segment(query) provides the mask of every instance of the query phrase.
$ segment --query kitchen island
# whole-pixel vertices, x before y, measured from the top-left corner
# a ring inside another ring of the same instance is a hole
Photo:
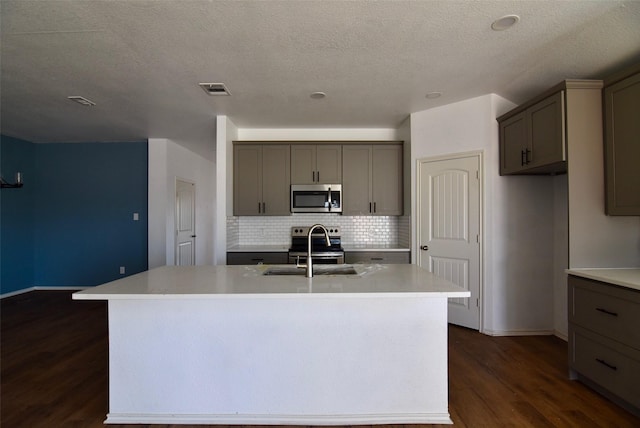
[[[109,411],[105,423],[182,424],[280,424],[325,425],[397,423],[451,423],[448,411],[447,341],[447,297],[469,297],[469,292],[414,265],[357,265],[357,275],[320,275],[310,278],[298,275],[263,275],[266,266],[235,266],[161,267],[73,294],[76,300],[108,300],[109,332]]]

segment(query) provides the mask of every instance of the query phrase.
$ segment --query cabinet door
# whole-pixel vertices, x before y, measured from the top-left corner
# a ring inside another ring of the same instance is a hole
[[[523,169],[525,164],[524,151],[527,146],[527,128],[525,111],[520,113],[501,122],[499,126],[500,130],[500,175],[515,173]]]
[[[315,184],[316,159],[316,154],[315,145],[296,145],[291,145],[291,184]]]
[[[373,146],[372,155],[372,199],[373,205],[372,210],[372,214],[377,215],[402,215],[403,207],[402,157],[402,146],[396,145],[383,145],[381,146]]]
[[[639,165],[640,153],[640,74],[637,74],[604,89],[605,123],[605,155],[606,189],[606,214],[611,215],[640,215],[640,169]]]
[[[342,183],[342,145],[316,145],[316,182],[324,184],[338,184]]]
[[[371,187],[372,179],[372,146],[368,145],[344,145],[342,152],[342,159],[344,167],[342,175],[343,197],[343,215],[367,215],[371,213],[372,195]]]
[[[271,215],[290,215],[290,145],[264,145],[262,149],[262,214]]]
[[[261,214],[262,191],[262,147],[259,145],[236,145],[234,149],[234,215],[238,216],[245,215],[257,215]]]
[[[564,127],[564,91],[561,91],[534,105],[526,110],[529,123],[529,146],[524,150],[529,150],[525,154],[525,163],[528,168],[533,168],[548,165],[566,160],[565,130]]]

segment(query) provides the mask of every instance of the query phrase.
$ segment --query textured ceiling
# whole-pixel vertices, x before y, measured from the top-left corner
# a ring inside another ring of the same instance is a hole
[[[159,0],[99,1],[101,0],[1,1],[1,133],[35,142],[66,141],[128,141],[149,138],[171,138],[207,155],[213,148],[216,115],[228,115],[237,126],[251,128],[394,128],[411,113],[493,92],[518,103],[566,78],[601,78],[625,65],[640,61],[640,1],[325,1],[241,1]],[[201,82],[224,82],[233,95],[229,97],[209,97],[197,85]],[[514,28],[496,33],[490,29],[491,22],[505,14],[517,14],[522,19]],[[97,103],[95,107],[85,108],[66,99],[71,95],[81,95]],[[314,91],[324,91],[328,97],[317,101],[308,97]],[[424,98],[431,90],[444,93],[438,100]]]

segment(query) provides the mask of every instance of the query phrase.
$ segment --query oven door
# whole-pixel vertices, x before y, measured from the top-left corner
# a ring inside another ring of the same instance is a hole
[[[344,252],[321,252],[317,253],[312,253],[313,264],[344,264]],[[293,252],[289,251],[289,264],[306,264],[307,260],[307,252]]]

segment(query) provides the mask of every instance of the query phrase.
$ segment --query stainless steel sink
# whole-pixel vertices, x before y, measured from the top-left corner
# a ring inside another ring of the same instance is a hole
[[[357,275],[358,273],[352,265],[313,265],[313,275]],[[296,275],[305,276],[305,268],[298,268],[294,266],[273,266],[267,268],[263,273],[263,275]]]

